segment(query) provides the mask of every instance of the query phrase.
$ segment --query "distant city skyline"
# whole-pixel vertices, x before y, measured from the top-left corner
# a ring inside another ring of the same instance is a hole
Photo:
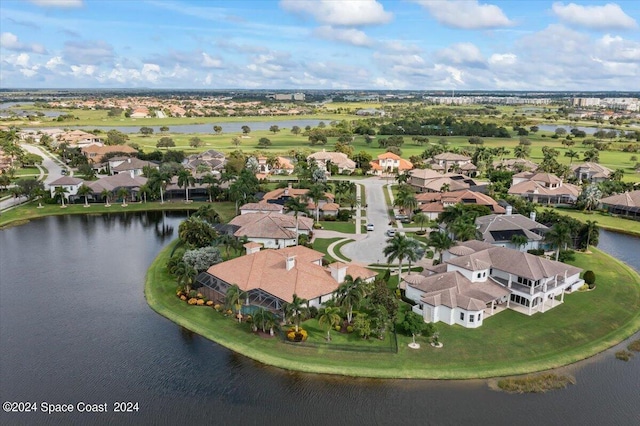
[[[640,91],[640,1],[580,1],[576,2],[471,0],[343,1],[332,0],[184,1],[3,0],[0,4],[0,88],[116,88],[195,89],[367,90]]]

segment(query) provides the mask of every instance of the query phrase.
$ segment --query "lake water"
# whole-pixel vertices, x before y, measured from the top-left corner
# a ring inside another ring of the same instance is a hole
[[[213,125],[218,125],[222,127],[223,133],[238,133],[242,132],[242,126],[247,125],[253,130],[268,130],[273,125],[278,125],[281,130],[289,132],[292,127],[298,125],[303,131],[306,126],[316,127],[322,120],[285,120],[283,121],[271,120],[266,121],[252,122],[224,122],[201,124],[173,125],[169,126],[169,133],[183,133],[190,134],[194,133],[211,134],[215,134],[213,130]],[[94,129],[98,129],[104,132],[115,129],[126,134],[139,133],[141,127],[150,127],[154,129],[154,135],[160,134],[160,126],[146,126],[142,118],[139,125],[133,126],[65,126],[65,128],[76,129],[82,129],[90,131]],[[329,121],[323,121],[328,125]]]
[[[558,128],[564,128],[570,134],[571,129],[575,128],[579,130],[584,131],[588,135],[592,135],[599,130],[609,131],[612,130],[616,130],[618,133],[618,130],[609,128],[585,127],[578,126],[552,125],[538,125],[539,130],[543,131],[547,131],[554,132]]]
[[[279,425],[391,425],[414,424],[453,425],[467,424],[528,425],[636,425],[640,417],[640,356],[626,363],[614,359],[612,350],[562,370],[576,376],[577,386],[541,395],[511,395],[489,390],[485,380],[461,381],[393,380],[357,379],[296,373],[264,366],[187,331],[149,309],[142,293],[146,268],[164,245],[174,238],[182,214],[140,214],[48,217],[0,232],[0,400],[57,403],[139,401],[139,412],[130,414],[84,414],[0,413],[0,425],[110,424],[153,425],[197,424]]]

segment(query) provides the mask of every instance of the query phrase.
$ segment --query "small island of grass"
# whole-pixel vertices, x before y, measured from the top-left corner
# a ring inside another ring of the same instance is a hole
[[[543,393],[549,391],[566,388],[569,384],[575,384],[575,379],[571,377],[562,375],[558,375],[551,373],[545,373],[541,374],[519,378],[507,378],[498,381],[498,388],[509,393]]]

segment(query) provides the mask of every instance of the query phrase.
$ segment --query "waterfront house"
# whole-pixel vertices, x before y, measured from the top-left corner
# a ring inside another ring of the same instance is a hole
[[[234,233],[235,237],[240,238],[245,237],[250,241],[261,244],[265,248],[282,248],[297,245],[299,235],[310,235],[313,225],[313,219],[301,216],[297,217],[276,212],[269,212],[267,213],[248,213],[239,215],[232,219],[228,224],[240,227]]]
[[[334,293],[347,275],[362,279],[366,282],[373,282],[377,273],[361,266],[335,262],[326,267],[322,266],[323,253],[301,246],[297,246],[280,249],[270,249],[260,250],[261,245],[253,242],[244,245],[248,254],[237,258],[211,266],[207,271],[198,275],[197,282],[200,291],[210,299],[223,304],[228,288],[234,283],[247,294],[245,304],[262,307],[276,313],[282,313],[284,303],[291,302],[294,294],[301,298],[308,300],[308,307],[319,307],[327,301],[333,299]]]
[[[601,201],[602,207],[610,213],[624,216],[635,219],[640,219],[640,190],[631,191],[602,198]]]
[[[498,246],[524,251],[543,248],[544,242],[544,235],[548,231],[548,227],[535,221],[536,215],[535,211],[531,213],[529,218],[519,214],[512,214],[512,206],[506,206],[506,214],[495,214],[478,217],[475,222],[478,231],[482,237],[482,241]],[[527,242],[521,245],[514,243],[513,237],[517,235],[525,237]]]
[[[445,252],[443,257],[446,270],[430,274],[428,270],[420,274],[408,274],[403,279],[407,297],[416,303],[412,309],[423,317],[426,322],[443,322],[450,325],[457,324],[467,328],[476,328],[481,326],[486,318],[508,308],[527,315],[542,313],[564,302],[564,295],[581,287],[585,283],[580,277],[581,269],[562,263],[504,247],[497,247],[481,241],[469,241],[460,243]]]
[[[56,188],[63,187],[68,191],[64,193],[66,199],[73,199],[70,197],[75,197],[80,187],[85,183],[82,179],[70,176],[63,176],[58,179],[50,183],[49,186],[50,193],[52,198],[55,197]]]
[[[526,199],[535,203],[548,204],[574,204],[576,201],[581,191],[580,187],[572,184],[564,183],[562,179],[555,175],[550,173],[522,172],[512,176],[512,184],[508,191],[509,194],[518,195]]]

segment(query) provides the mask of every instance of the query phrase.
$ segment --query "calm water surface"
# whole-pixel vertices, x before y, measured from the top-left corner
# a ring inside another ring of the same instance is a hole
[[[562,391],[539,395],[510,395],[489,390],[486,381],[368,380],[293,373],[261,365],[187,331],[153,312],[144,301],[143,285],[145,270],[161,248],[173,238],[181,216],[156,214],[49,217],[0,232],[0,400],[59,403],[137,401],[141,410],[136,414],[82,414],[0,413],[0,424],[149,424],[160,425],[191,424],[282,425],[431,424],[436,425],[489,424],[635,425],[640,421],[640,358],[626,363],[614,360],[613,349],[564,370],[575,376],[578,384]]]

